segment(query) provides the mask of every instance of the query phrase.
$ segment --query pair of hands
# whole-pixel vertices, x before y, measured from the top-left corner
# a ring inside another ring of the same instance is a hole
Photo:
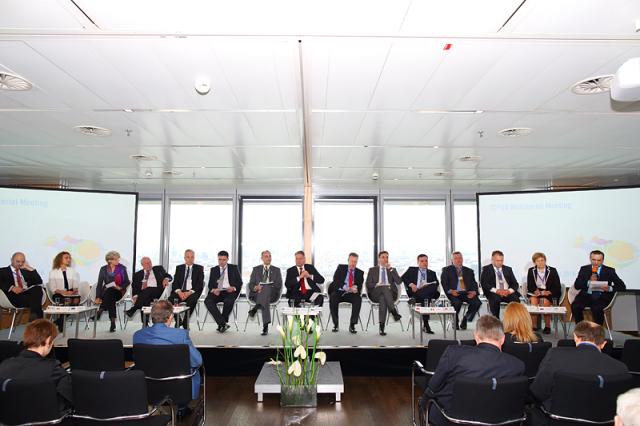
[[[221,292],[225,291],[228,293],[232,293],[236,291],[236,288],[232,286],[231,286],[224,290],[217,288],[212,289],[211,292],[212,293],[217,296],[219,296]]]
[[[471,299],[476,297],[477,293],[474,291],[468,291],[467,293],[467,297]],[[456,290],[452,290],[451,293],[452,296],[457,297],[460,293]]]
[[[535,296],[547,296],[551,295],[551,292],[546,290],[544,291],[536,290],[534,293]]]
[[[512,293],[509,290],[505,289],[498,289],[497,291],[496,289],[496,294],[497,294],[502,297],[506,297]]]
[[[65,295],[63,296],[69,296],[76,295],[78,291],[74,290],[57,290],[56,289],[55,294]]]

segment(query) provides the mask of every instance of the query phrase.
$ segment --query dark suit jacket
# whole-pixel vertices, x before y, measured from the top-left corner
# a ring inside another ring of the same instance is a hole
[[[450,265],[443,268],[441,275],[441,282],[443,290],[448,297],[450,297],[449,291],[457,290],[458,283],[458,279],[456,267],[454,265]],[[474,271],[470,268],[462,266],[462,275],[467,291],[473,291],[478,292],[478,285],[476,281]]]
[[[387,268],[387,280],[390,285],[390,288],[395,299],[397,296],[398,290],[398,286],[402,284],[402,280],[398,273],[396,268]],[[376,285],[379,281],[380,277],[380,266],[375,266],[370,268],[367,275],[366,284],[367,292],[370,293],[375,289]]]
[[[432,394],[442,406],[445,411],[451,408],[454,381],[459,377],[482,378],[494,378],[499,379],[520,376],[524,374],[525,366],[523,362],[511,355],[502,353],[498,347],[487,343],[482,343],[476,346],[454,345],[447,347],[438,364],[434,374],[428,384],[428,393]]]
[[[411,284],[418,284],[419,267],[409,267],[401,277],[402,280],[405,286],[406,292],[409,297],[413,297],[415,294],[409,286]],[[437,275],[433,270],[427,269],[426,279],[428,283],[435,282],[436,292],[437,294],[435,298],[439,297],[438,287],[439,283]]]
[[[555,268],[547,266],[545,275],[546,277],[546,289],[551,292],[551,297],[555,299],[559,298],[561,294],[561,284],[558,272]],[[536,279],[537,269],[535,266],[530,268],[527,273],[527,291],[533,293],[537,290]]]
[[[195,294],[198,294],[198,298],[201,293],[202,293],[204,285],[204,269],[202,265],[194,264],[193,263],[191,272],[192,288]],[[172,293],[177,290],[181,290],[184,282],[186,270],[186,264],[181,264],[176,267],[174,275],[174,280],[172,286]]]
[[[299,274],[298,267],[295,265],[287,269],[285,281],[285,286],[287,289],[287,297],[290,298],[296,293],[300,293],[300,283],[298,279]],[[322,292],[320,288],[317,284],[321,284],[325,281],[324,277],[320,274],[312,264],[304,264],[304,268],[309,274],[313,276],[313,279],[307,277],[307,282],[311,289],[311,291],[320,293]]]
[[[99,272],[98,281],[96,285],[96,298],[102,298],[103,293],[105,290],[105,286],[113,282],[113,278],[108,275],[107,271],[108,265],[103,265]],[[121,264],[119,266],[123,269],[123,273],[124,277],[123,281],[121,285],[122,291],[123,294],[130,283],[126,267]]]
[[[489,264],[482,268],[480,277],[480,281],[483,291],[485,295],[491,293],[491,289],[497,287],[495,272],[493,265]],[[502,267],[502,272],[505,280],[509,288],[513,289],[515,292],[519,292],[519,284],[513,273],[512,268],[504,265]]]
[[[0,289],[1,289],[8,293],[10,288],[14,285],[14,280],[13,273],[10,266],[0,268]],[[28,287],[34,285],[38,285],[43,283],[42,279],[36,270],[30,271],[24,269],[20,269],[21,274]]]
[[[236,291],[236,298],[240,293],[243,284],[241,276],[237,265],[231,264],[227,264],[227,273],[229,285],[235,287]],[[210,273],[208,285],[208,291],[211,292],[211,290],[218,288],[218,280],[220,277],[220,265],[211,268]]]
[[[328,290],[328,294],[331,295],[343,287],[346,278],[348,273],[348,265],[344,264],[339,264],[334,274],[332,283],[329,286]],[[357,286],[358,294],[361,294],[364,281],[364,272],[356,267],[354,273],[354,278],[353,283]]]
[[[602,265],[599,277],[599,281],[607,281],[613,292],[626,290],[626,284],[618,277],[614,268]],[[588,291],[588,282],[590,279],[592,273],[592,269],[591,265],[585,265],[580,268],[579,273],[574,283],[575,289]]]
[[[71,377],[66,370],[62,368],[59,361],[55,358],[43,357],[36,352],[24,349],[18,356],[7,359],[0,364],[0,377],[5,378],[10,378],[18,380],[44,380],[49,379],[55,384],[59,398],[60,408],[71,405],[72,401],[72,384]]]
[[[135,296],[139,294],[142,288],[144,276],[144,269],[141,269],[133,274],[132,284],[132,296]],[[162,283],[165,278],[172,279],[171,275],[167,273],[163,266],[157,265],[152,267],[152,271],[154,275],[158,288],[162,287]]]
[[[558,372],[566,373],[611,375],[628,373],[628,369],[625,364],[607,355],[600,352],[595,346],[588,344],[581,344],[577,347],[560,347],[550,349],[541,363],[537,374],[530,388],[531,392],[539,402],[544,402],[548,409],[552,391],[554,375]]]

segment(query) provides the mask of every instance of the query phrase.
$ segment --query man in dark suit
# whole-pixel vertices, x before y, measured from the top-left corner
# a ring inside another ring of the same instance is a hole
[[[295,266],[288,269],[286,274],[285,285],[287,289],[287,296],[290,305],[292,302],[294,306],[299,307],[302,301],[311,302],[316,306],[322,306],[324,298],[322,291],[318,285],[324,283],[324,278],[316,269],[312,264],[306,264],[306,259],[304,251],[297,251],[295,254]]]
[[[229,329],[228,321],[236,300],[240,293],[242,286],[242,279],[237,265],[228,263],[229,255],[227,251],[220,251],[218,254],[218,266],[211,268],[210,273],[208,287],[209,292],[204,301],[206,307],[213,317],[218,325],[218,331],[222,333]],[[223,302],[223,307],[222,312],[218,309],[217,304]]]
[[[385,325],[387,317],[387,312],[390,312],[396,322],[402,319],[395,306],[395,300],[398,298],[399,286],[403,283],[396,269],[389,264],[389,255],[387,251],[381,251],[378,255],[378,265],[369,269],[366,281],[367,294],[370,300],[379,304],[379,335],[386,336]]]
[[[248,298],[256,304],[250,309],[248,313],[250,317],[254,317],[260,308],[262,312],[263,326],[262,336],[268,335],[268,326],[271,321],[270,303],[275,303],[280,299],[282,288],[282,278],[280,268],[271,265],[272,257],[270,251],[264,250],[261,254],[262,264],[255,266],[252,271],[248,285],[249,291]]]
[[[127,317],[132,318],[137,310],[150,305],[153,300],[160,298],[172,277],[166,271],[162,265],[153,266],[151,259],[145,256],[141,260],[142,269],[133,273],[132,285],[132,294],[133,306],[126,311]]]
[[[450,301],[456,312],[456,328],[464,330],[467,328],[467,322],[472,321],[475,315],[481,307],[481,303],[478,296],[478,285],[475,279],[474,271],[470,268],[463,266],[463,256],[461,252],[456,251],[452,253],[452,264],[442,269],[441,280],[443,290]],[[459,325],[459,313],[463,303],[468,303],[468,308],[466,313],[463,317],[462,321]]]
[[[177,266],[174,274],[174,278],[170,300],[173,303],[185,303],[189,308],[189,317],[191,316],[198,302],[198,300],[203,290],[204,282],[204,269],[202,265],[194,264],[195,254],[193,250],[189,249],[185,251],[184,257],[185,263]],[[188,322],[185,318],[182,323],[184,329],[188,328]]]
[[[72,404],[72,386],[71,377],[67,371],[61,367],[60,363],[55,357],[48,357],[53,347],[53,343],[58,333],[57,328],[51,321],[39,319],[28,324],[25,330],[22,343],[25,349],[17,356],[6,360],[0,364],[0,377],[5,379],[26,380],[43,380],[50,379],[55,385],[58,395],[60,411],[67,408]]]
[[[409,267],[401,277],[411,304],[428,305],[430,301],[438,299],[440,295],[438,291],[439,282],[436,273],[428,268],[428,256],[425,254],[419,254],[417,257],[418,267]],[[433,334],[429,324],[429,315],[422,315],[423,321],[423,326],[426,333]]]
[[[525,368],[524,363],[511,355],[500,352],[504,341],[504,335],[502,323],[496,318],[490,315],[483,315],[477,322],[474,336],[477,346],[453,345],[447,347],[438,364],[421,401],[421,406],[426,405],[426,399],[434,398],[445,412],[451,409],[453,400],[453,390],[456,379],[460,377],[479,378],[493,378],[500,379],[520,376],[524,374]],[[438,410],[434,409],[430,412],[429,419],[432,424],[438,426],[448,424]]]
[[[595,250],[590,253],[590,265],[582,266],[574,283],[574,288],[580,291],[574,300],[571,306],[573,317],[577,323],[583,320],[583,312],[585,307],[590,307],[595,322],[601,325],[604,323],[604,309],[611,301],[615,292],[626,290],[626,285],[617,275],[615,269],[607,266],[603,264],[604,258],[604,253],[599,250]],[[606,281],[608,284],[600,288],[601,291],[593,291],[588,288],[591,281]]]
[[[331,316],[334,324],[333,332],[339,332],[339,321],[338,312],[340,303],[350,303],[352,307],[349,331],[353,334],[357,333],[355,326],[359,320],[359,315],[361,308],[362,298],[361,294],[364,281],[364,272],[357,268],[358,255],[355,253],[350,253],[348,257],[348,264],[339,264],[334,274],[333,280],[328,289]]]
[[[150,314],[153,326],[140,329],[133,334],[133,344],[165,345],[169,344],[182,345],[187,345],[189,349],[190,359],[190,366],[195,373],[192,377],[192,399],[198,399],[201,378],[198,369],[203,364],[202,356],[191,340],[188,331],[175,328],[170,326],[173,321],[173,306],[169,301],[161,300],[152,307]],[[189,411],[185,405],[179,408],[178,414],[179,418],[183,417],[185,411]]]
[[[550,401],[554,380],[554,376],[557,372],[583,374],[608,375],[629,374],[628,369],[625,364],[601,352],[606,343],[605,339],[604,330],[600,325],[587,321],[583,321],[576,325],[574,332],[574,339],[577,347],[560,347],[550,349],[541,363],[537,374],[530,388],[531,392],[538,401],[544,404],[546,408],[550,408]]]
[[[512,302],[519,302],[520,297],[518,280],[515,277],[511,268],[503,264],[504,258],[504,254],[498,250],[492,251],[492,263],[483,267],[480,276],[480,281],[484,294],[488,301],[491,313],[497,318],[499,318],[501,302],[509,303]]]
[[[11,303],[16,307],[29,308],[30,312],[30,320],[43,317],[42,304],[43,291],[42,284],[42,279],[36,270],[28,264],[23,253],[17,252],[11,256],[11,265],[0,269],[0,288],[6,295]]]

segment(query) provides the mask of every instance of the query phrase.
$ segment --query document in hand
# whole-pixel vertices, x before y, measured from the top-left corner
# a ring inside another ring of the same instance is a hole
[[[593,292],[594,291],[602,292],[603,291],[603,287],[608,286],[608,282],[606,281],[590,281],[589,284],[589,291]]]

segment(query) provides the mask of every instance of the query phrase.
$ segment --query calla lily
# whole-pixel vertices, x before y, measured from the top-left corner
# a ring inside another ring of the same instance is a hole
[[[319,360],[322,366],[323,365],[324,365],[326,361],[326,353],[321,351],[322,352],[318,352],[315,354],[315,358]]]
[[[320,325],[317,325],[316,328],[316,341],[320,339],[320,337],[322,334]]]
[[[300,336],[298,335],[294,335],[292,338],[292,343],[295,345],[300,345]]]
[[[271,359],[268,363],[269,365],[273,365],[276,366],[282,364],[282,362],[278,360],[279,361],[277,361],[272,358]]]
[[[312,328],[313,328],[314,322],[310,316],[308,319],[307,328],[307,332],[311,332]]]
[[[296,360],[293,364],[289,367],[288,372],[289,375],[292,374],[297,377],[299,377],[301,375],[302,371],[302,367],[299,361]]]
[[[297,347],[294,353],[294,357],[302,359],[306,359],[307,353],[306,349],[301,345]]]
[[[283,339],[285,338],[285,333],[283,328],[279,325],[278,324],[277,329]]]
[[[294,320],[293,316],[288,316],[288,328],[289,332],[291,332],[293,328],[293,324]]]

